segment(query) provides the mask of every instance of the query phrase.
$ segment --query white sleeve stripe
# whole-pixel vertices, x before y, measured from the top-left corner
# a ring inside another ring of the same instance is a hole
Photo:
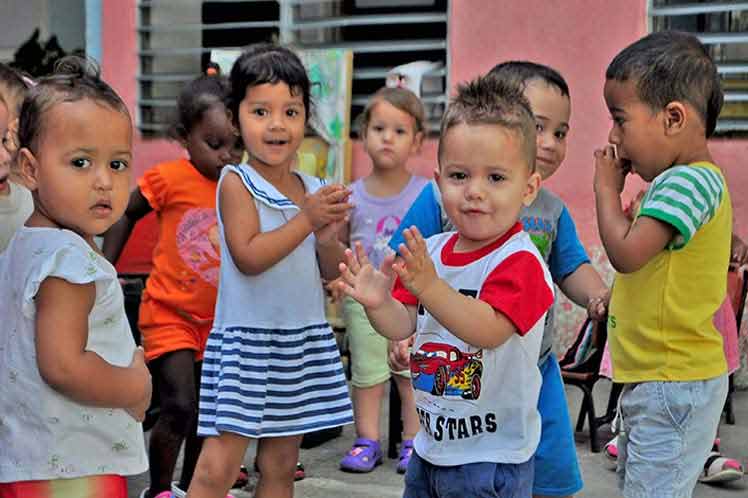
[[[668,207],[662,210],[673,216],[680,218],[689,218],[694,225],[699,225],[705,214],[708,211],[704,205],[699,206],[694,199],[675,189],[669,189],[666,191],[657,192],[651,199],[652,202],[645,207],[648,209],[656,209],[654,203],[664,204]]]
[[[686,214],[684,209],[675,208],[671,205],[659,200],[654,199],[644,208],[647,210],[651,210],[658,211],[678,219],[682,223],[685,225],[689,232],[688,237],[689,238],[695,233],[697,229],[692,216]]]

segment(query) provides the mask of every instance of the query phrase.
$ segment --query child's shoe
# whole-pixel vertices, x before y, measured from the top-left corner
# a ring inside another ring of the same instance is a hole
[[[397,472],[400,474],[405,474],[407,470],[408,464],[411,458],[413,451],[413,439],[402,440],[399,456],[399,461],[397,467]]]
[[[171,491],[164,491],[162,492],[157,494],[154,498],[174,498],[174,496]],[[139,496],[139,498],[144,498],[146,497],[146,493],[148,492],[150,488],[146,486],[146,488],[142,490]]]
[[[605,457],[606,465],[609,469],[614,470],[616,469],[618,457],[618,446],[617,448],[618,437],[616,436],[607,443],[604,447],[603,453]]]
[[[187,492],[178,487],[178,481],[173,481],[171,487],[171,492],[164,492],[159,494],[154,498],[185,498],[187,493]],[[233,495],[228,494],[225,498],[234,498]]]
[[[361,473],[366,473],[370,472],[378,465],[382,464],[382,452],[379,442],[373,440],[362,438],[357,438],[352,447],[343,458],[340,463],[341,470],[350,472]]]
[[[703,471],[698,480],[703,483],[721,483],[733,481],[741,479],[744,473],[743,467],[738,460],[725,457],[719,452],[720,438],[715,439],[712,451],[705,462]]]

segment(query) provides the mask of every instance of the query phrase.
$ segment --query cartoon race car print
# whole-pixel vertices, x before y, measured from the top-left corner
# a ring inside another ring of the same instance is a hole
[[[419,349],[412,355],[410,363],[412,383],[415,389],[425,391],[437,396],[460,396],[464,399],[478,399],[481,392],[483,367],[482,362],[482,350],[472,353],[464,353],[453,345],[430,342],[421,345]]]

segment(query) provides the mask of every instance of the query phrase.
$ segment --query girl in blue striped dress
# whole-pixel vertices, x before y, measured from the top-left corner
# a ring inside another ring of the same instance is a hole
[[[325,185],[321,180],[291,170],[309,115],[309,80],[300,59],[287,48],[264,44],[251,47],[235,63],[231,72],[231,110],[249,156],[247,164],[224,167],[218,187],[218,214],[221,250],[221,269],[215,319],[206,349],[201,382],[198,434],[206,438],[187,496],[191,498],[224,497],[233,482],[251,438],[258,440],[257,458],[260,474],[256,497],[293,497],[293,481],[302,434],[353,422],[347,386],[332,330],[325,320],[322,278],[335,279],[345,248],[336,237],[352,206],[348,201],[350,192],[342,185]]]

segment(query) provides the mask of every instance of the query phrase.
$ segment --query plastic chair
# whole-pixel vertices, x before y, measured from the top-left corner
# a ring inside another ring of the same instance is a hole
[[[728,292],[735,315],[737,330],[739,336],[748,290],[748,269],[745,267],[736,268],[731,266],[728,275]],[[733,374],[729,375],[728,392],[723,411],[725,415],[725,422],[730,425],[735,425],[735,418],[733,406],[734,381]]]
[[[574,342],[559,361],[562,376],[564,383],[578,387],[583,391],[583,397],[576,425],[576,431],[580,432],[584,429],[585,417],[588,421],[591,451],[595,453],[600,451],[600,444],[597,432],[601,425],[611,422],[615,414],[616,402],[622,386],[618,384],[613,384],[606,411],[603,416],[598,417],[594,406],[593,389],[598,380],[602,379],[599,372],[607,336],[606,322],[595,322],[588,318],[582,326]]]

